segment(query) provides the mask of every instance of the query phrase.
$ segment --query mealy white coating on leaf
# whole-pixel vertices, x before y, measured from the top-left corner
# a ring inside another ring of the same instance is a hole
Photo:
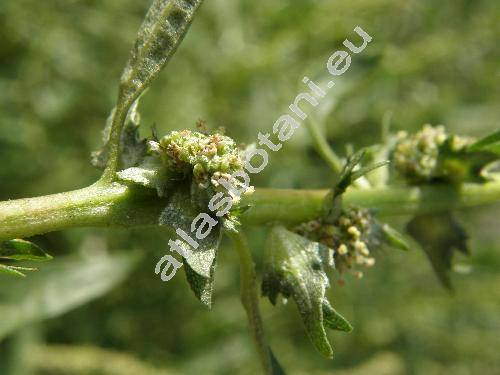
[[[185,35],[202,0],[155,0],[148,11],[144,20],[139,30],[137,39],[128,62],[121,77],[121,95],[123,100],[133,102],[158,74],[173,54]]]
[[[120,138],[120,168],[127,168],[135,166],[144,158],[146,152],[146,141],[139,136],[140,116],[138,109],[139,98],[137,99],[130,108],[124,124]],[[106,125],[102,133],[103,137],[103,146],[100,150],[94,151],[91,155],[91,161],[93,165],[99,168],[104,168],[108,160],[110,134],[112,127],[112,122],[116,112],[116,107],[114,107],[106,122]]]
[[[322,354],[328,357],[333,356],[333,351],[326,335],[325,327],[347,331],[351,330],[350,324],[332,309],[325,297],[325,292],[329,284],[325,269],[330,262],[331,250],[317,243],[289,231],[282,227],[274,227],[269,236],[266,253],[266,268],[263,283],[263,294],[268,296],[273,304],[280,293],[286,298],[291,296],[295,301],[311,341]],[[325,321],[325,315],[329,318]]]

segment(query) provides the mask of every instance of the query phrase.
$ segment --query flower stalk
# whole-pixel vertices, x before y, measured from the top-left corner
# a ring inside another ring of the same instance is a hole
[[[260,292],[260,288],[255,269],[255,264],[252,258],[252,254],[249,248],[247,240],[244,234],[240,231],[239,233],[228,233],[238,254],[240,261],[240,280],[241,300],[247,315],[249,325],[264,373],[271,375],[273,372],[273,368],[270,350],[267,343],[264,332],[262,319],[259,306]]]

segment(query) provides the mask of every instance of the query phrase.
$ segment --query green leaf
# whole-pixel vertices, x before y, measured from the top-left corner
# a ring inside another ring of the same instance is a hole
[[[355,153],[349,156],[340,174],[337,182],[333,190],[334,194],[334,198],[344,193],[348,187],[352,184],[353,180],[354,169],[360,164],[365,154],[365,150],[360,151]]]
[[[324,299],[322,307],[323,311],[324,321],[325,326],[331,329],[340,331],[349,332],[353,329],[350,323],[332,307],[327,299]]]
[[[0,273],[4,273],[10,275],[20,277],[25,277],[26,275],[22,272],[20,271],[34,271],[38,270],[35,268],[25,267],[9,266],[11,265],[0,264]]]
[[[324,260],[328,258],[324,253],[331,250],[323,246],[278,226],[273,228],[269,236],[266,253],[266,266],[262,289],[264,295],[269,297],[271,303],[275,304],[277,297],[280,293],[287,298],[291,296],[294,300],[297,306],[309,337],[319,352],[327,357],[333,357],[333,352],[325,331],[325,326],[337,330],[348,331],[352,329],[351,325],[331,307],[325,297],[325,292],[329,284],[324,268]]]
[[[32,323],[58,316],[103,295],[125,279],[139,259],[135,254],[128,253],[119,255],[109,255],[83,259],[79,257],[61,257],[49,263],[38,272],[23,280],[5,278],[0,281],[0,339],[20,328]]]
[[[168,225],[182,230],[198,242],[198,248],[194,249],[183,241],[181,247],[188,256],[183,258],[187,280],[196,296],[203,304],[210,308],[213,287],[214,273],[216,265],[217,250],[219,246],[221,237],[221,224],[217,224],[203,240],[197,239],[191,233],[191,227],[193,219],[199,214],[204,212],[209,213],[208,209],[204,210],[194,206],[189,193],[185,187],[181,186],[172,193],[170,200],[167,206],[163,211],[159,219],[160,225]]]
[[[221,220],[224,231],[231,233],[238,233],[239,231],[239,227],[241,224],[240,222],[234,219],[230,219],[222,218]]]
[[[18,261],[44,261],[51,260],[53,257],[46,253],[37,245],[28,241],[20,239],[15,239],[0,243],[0,262],[2,259]],[[36,271],[36,268],[15,266],[8,264],[0,264],[0,273],[3,273],[24,278],[25,274],[20,271]]]
[[[500,160],[499,160],[492,162],[484,166],[480,173],[480,174],[485,180],[494,181],[500,181]]]
[[[191,288],[197,299],[210,309],[212,305],[212,299],[214,279],[214,275],[216,264],[216,258],[214,258],[210,268],[210,272],[209,277],[202,276],[194,271],[186,260],[187,259],[183,259],[185,270],[186,278]]]
[[[52,259],[52,256],[44,252],[40,247],[33,243],[20,239],[16,239],[12,240],[6,241],[0,244],[0,258],[15,260],[45,261]]]
[[[146,155],[147,149],[146,139],[141,139],[139,133],[140,119],[140,115],[137,109],[139,99],[137,99],[132,106],[129,111],[124,124],[120,138],[120,161],[119,168],[122,169],[130,168],[138,165]],[[103,131],[103,147],[99,150],[92,153],[91,160],[92,164],[97,168],[104,169],[108,160],[110,134],[114,115],[117,109],[113,109],[106,122],[106,125]]]
[[[104,131],[104,149],[93,154],[93,163],[99,166],[107,166],[104,178],[109,179],[117,170],[135,166],[129,163],[137,163],[137,157],[146,148],[142,141],[138,139],[137,127],[126,125],[125,131],[122,129],[128,118],[133,121],[132,117],[137,101],[156,77],[174,53],[185,35],[202,0],[154,0],[138,32],[137,38],[121,77],[117,102]]]
[[[377,162],[371,165],[364,167],[361,168],[353,172],[351,176],[351,181],[354,181],[360,178],[377,169],[387,165],[391,163],[388,159],[383,161]]]
[[[161,197],[165,196],[168,186],[168,171],[164,166],[159,158],[151,156],[152,157],[146,157],[142,163],[138,166],[129,168],[118,172],[117,175],[121,180],[126,182],[140,185],[146,187],[156,189],[158,196]]]
[[[374,170],[389,164],[389,161],[383,161],[364,167],[358,168],[366,153],[366,149],[362,149],[348,157],[347,161],[342,170],[335,185],[330,193],[325,197],[324,214],[325,220],[330,223],[335,221],[341,213],[342,207],[342,196],[349,186],[353,185],[353,182]]]
[[[286,373],[285,371],[274,354],[271,348],[268,348],[270,355],[271,361],[272,371],[271,375],[286,375]]]
[[[465,231],[452,215],[451,213],[442,213],[440,214],[429,214],[416,216],[408,223],[407,228],[409,234],[419,243],[426,254],[439,280],[446,288],[451,290],[452,286],[449,273],[452,267],[452,260],[454,251],[457,250],[468,256],[469,252],[466,241],[468,237]]]
[[[135,44],[121,78],[120,95],[121,100],[130,103],[134,102],[144,90],[148,87],[171,57],[184,37],[202,0],[154,0],[146,15],[144,20],[139,30]]]
[[[500,130],[488,136],[487,136],[471,145],[467,148],[469,152],[484,151],[490,152],[500,156]]]
[[[334,198],[344,193],[349,186],[356,180],[374,170],[384,166],[390,163],[388,160],[377,162],[374,164],[364,167],[357,168],[365,157],[367,149],[363,149],[349,156],[345,165],[340,175],[337,183],[333,190],[334,192]]]
[[[406,251],[410,250],[410,246],[407,241],[403,234],[402,234],[387,224],[380,225],[384,236],[384,241],[389,245],[395,248]]]

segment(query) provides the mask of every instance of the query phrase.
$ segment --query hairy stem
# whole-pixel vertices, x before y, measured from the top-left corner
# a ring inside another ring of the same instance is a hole
[[[160,213],[166,204],[166,200],[157,199],[152,190],[132,187],[117,183],[109,185],[99,183],[80,190],[40,197],[0,202],[0,240],[29,237],[33,235],[75,227],[98,226],[132,227],[136,226],[157,225]],[[390,187],[370,189],[350,189],[345,193],[344,200],[345,204],[358,205],[375,209],[382,216],[438,212],[500,202],[500,181],[483,184],[467,184],[457,187],[446,185],[436,185],[420,187]],[[243,203],[252,206],[242,217],[243,224],[256,225],[267,225],[275,223],[294,224],[312,219],[322,214],[323,201],[329,190],[257,189],[254,194],[243,199]]]
[[[245,236],[241,233],[228,233],[238,254],[240,261],[240,280],[241,300],[247,315],[250,329],[258,352],[259,358],[265,374],[273,374],[271,355],[265,336],[259,306],[259,286],[255,270],[255,265]]]

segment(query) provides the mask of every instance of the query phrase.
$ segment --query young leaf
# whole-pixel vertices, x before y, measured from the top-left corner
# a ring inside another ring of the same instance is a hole
[[[354,181],[366,175],[372,171],[376,169],[380,168],[389,164],[390,162],[389,160],[385,160],[383,161],[377,162],[371,165],[364,167],[361,168],[353,172],[351,176],[351,181]]]
[[[483,151],[487,151],[495,154],[500,156],[500,130],[476,142],[468,147],[468,151],[470,152]]]
[[[168,186],[169,179],[168,176],[168,171],[158,157],[150,156],[145,158],[141,164],[136,167],[132,167],[118,172],[117,175],[120,180],[131,183],[154,189],[156,190],[159,197],[163,197],[166,193]]]
[[[15,239],[0,243],[0,260],[5,259],[19,261],[46,261],[52,259],[52,256],[46,253],[39,247],[33,243],[20,239]],[[0,273],[4,273],[15,276],[23,277],[26,275],[21,271],[36,271],[36,268],[15,266],[7,264],[0,264]]]
[[[450,213],[443,213],[441,214],[429,214],[416,216],[408,223],[407,228],[409,234],[419,243],[429,259],[434,270],[438,278],[447,289],[452,290],[452,285],[449,276],[449,272],[452,267],[452,263],[453,253],[455,249],[467,255],[469,252],[466,241],[468,237],[465,231]]]
[[[391,246],[401,250],[408,251],[410,247],[405,237],[398,231],[387,224],[384,224],[381,226],[384,237],[385,242]]]
[[[186,255],[184,258],[185,270],[188,281],[197,298],[208,307],[211,307],[211,299],[217,252],[221,237],[221,226],[219,223],[211,229],[209,234],[204,239],[199,239],[192,235],[192,221],[203,211],[193,205],[189,192],[181,187],[174,191],[167,206],[162,213],[159,219],[159,224],[172,226],[182,230],[193,238],[198,243],[198,247],[194,249],[187,243],[181,240],[181,247]]]
[[[364,149],[348,157],[347,161],[342,170],[340,174],[337,182],[333,190],[334,198],[343,194],[346,190],[353,182],[354,170],[361,162],[365,154]]]
[[[278,294],[282,293],[285,298],[291,297],[295,300],[309,337],[319,352],[327,357],[333,357],[333,352],[325,331],[325,326],[330,328],[348,332],[352,329],[351,325],[331,307],[325,297],[325,292],[329,284],[328,279],[324,271],[321,253],[325,250],[320,244],[316,243],[278,226],[273,228],[269,236],[266,254],[266,269],[262,286],[263,295],[268,296],[271,302],[275,305]]]
[[[19,267],[2,264],[0,264],[0,273],[4,273],[10,275],[20,277],[25,277],[26,275],[22,272],[20,271],[35,271],[38,269],[26,267]]]
[[[383,161],[364,167],[356,169],[358,167],[365,156],[366,149],[363,149],[349,156],[339,176],[336,184],[325,199],[325,211],[324,216],[327,222],[332,222],[336,220],[340,214],[342,209],[342,195],[352,183],[361,177],[376,169],[389,164],[389,161]]]
[[[44,252],[40,247],[33,243],[25,240],[19,239],[12,240],[6,241],[0,244],[0,258],[15,260],[45,261],[52,259],[52,256]]]

